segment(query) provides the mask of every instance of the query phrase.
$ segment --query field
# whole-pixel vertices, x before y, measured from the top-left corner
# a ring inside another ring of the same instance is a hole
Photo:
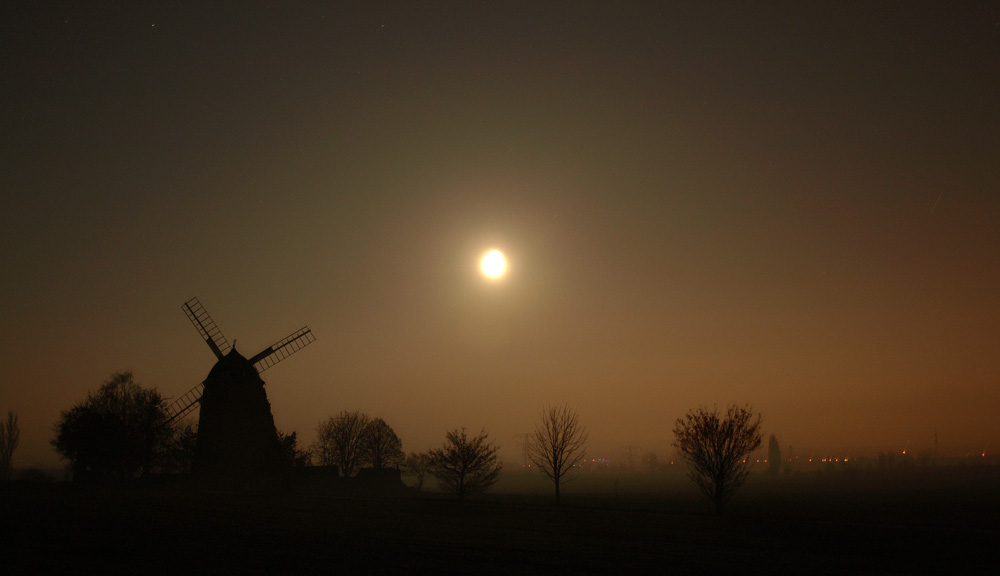
[[[814,574],[861,573],[992,573],[1000,536],[1000,469],[982,466],[861,474],[809,474],[802,477],[752,478],[722,517],[716,516],[680,477],[586,476],[571,484],[563,506],[555,506],[537,477],[508,474],[494,492],[463,502],[433,491],[371,496],[281,490],[230,492],[167,486],[100,488],[57,484],[0,484],[5,574],[76,573],[129,574],[217,574],[376,573],[399,574],[714,573],[725,571]]]

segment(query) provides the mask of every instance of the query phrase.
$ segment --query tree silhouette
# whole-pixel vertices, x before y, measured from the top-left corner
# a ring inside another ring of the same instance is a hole
[[[8,411],[6,422],[0,425],[0,480],[6,480],[11,478],[12,474],[12,457],[19,443],[20,433],[17,414],[12,411]]]
[[[159,461],[159,467],[162,471],[184,474],[189,474],[192,468],[197,442],[197,427],[190,424],[182,424],[178,423],[175,427],[172,435],[164,448],[162,456]]]
[[[144,389],[135,382],[131,372],[114,373],[95,393],[89,393],[87,399],[69,410],[62,412],[52,444],[61,455],[69,461],[75,474],[93,474],[125,478],[132,477],[141,472],[147,473],[166,458],[174,432],[168,420],[165,402],[155,390]]]
[[[446,441],[442,448],[430,451],[431,471],[445,490],[455,493],[462,500],[466,495],[485,491],[498,480],[502,467],[497,455],[499,447],[487,441],[487,435],[484,431],[470,439],[464,428],[446,432]]]
[[[310,465],[312,460],[312,455],[311,451],[299,447],[298,442],[297,433],[293,431],[292,433],[286,435],[279,431],[277,433],[282,455],[283,465],[290,468],[302,468]]]
[[[362,434],[362,461],[375,469],[382,469],[397,466],[403,461],[405,454],[402,449],[401,441],[391,427],[382,418],[375,418],[368,423]]]
[[[543,409],[540,420],[531,437],[528,451],[529,459],[540,471],[554,483],[556,503],[560,503],[561,499],[560,487],[567,474],[571,473],[574,467],[582,461],[585,454],[584,450],[588,435],[585,429],[579,424],[577,415],[564,405],[562,408],[550,406]]]
[[[430,470],[432,462],[428,453],[410,453],[405,459],[402,466],[410,473],[416,477],[416,483],[415,487],[418,492],[422,489],[423,484],[426,473]]]
[[[344,476],[352,476],[356,473],[363,454],[363,434],[370,420],[366,413],[343,411],[337,415],[320,424],[317,429],[318,436],[314,450],[321,466],[337,465]]]
[[[768,461],[769,467],[769,471],[772,475],[776,475],[780,472],[782,465],[782,459],[780,447],[775,435],[771,434],[769,438]]]
[[[717,513],[721,513],[722,507],[745,481],[750,471],[750,466],[745,460],[745,456],[760,446],[761,442],[760,428],[761,418],[758,414],[755,419],[751,408],[734,406],[728,407],[725,417],[720,417],[717,407],[710,412],[703,408],[692,410],[675,422],[674,433],[676,440],[674,445],[679,449],[689,466],[688,476],[693,480],[704,495],[710,499],[715,506]]]

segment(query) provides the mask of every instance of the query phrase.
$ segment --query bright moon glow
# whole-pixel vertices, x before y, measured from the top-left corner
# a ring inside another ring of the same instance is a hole
[[[481,261],[481,267],[482,271],[487,277],[494,278],[498,278],[503,275],[506,267],[505,259],[502,253],[497,250],[492,250],[485,255]]]

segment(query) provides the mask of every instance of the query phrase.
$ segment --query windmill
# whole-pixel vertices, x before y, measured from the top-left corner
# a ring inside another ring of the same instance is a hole
[[[313,342],[315,338],[308,327],[302,328],[248,359],[243,356],[230,344],[197,298],[192,298],[181,307],[218,360],[205,380],[177,399],[167,408],[170,422],[179,420],[200,407],[198,434],[193,466],[193,472],[218,475],[237,475],[267,471],[277,465],[281,454],[278,437],[260,373]]]

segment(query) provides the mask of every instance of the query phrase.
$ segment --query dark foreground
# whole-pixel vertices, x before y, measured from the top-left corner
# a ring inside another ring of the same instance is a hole
[[[996,547],[1000,540],[996,491],[979,485],[973,490],[922,489],[906,492],[869,493],[866,500],[851,492],[815,490],[794,495],[750,487],[725,517],[718,517],[674,496],[635,498],[572,497],[561,509],[536,496],[495,495],[462,503],[437,494],[384,497],[353,497],[286,492],[240,493],[171,488],[96,489],[67,485],[7,484],[0,488],[4,574],[89,573],[114,574],[287,574],[330,573],[445,574],[752,573],[834,574],[843,573],[989,573],[997,564]]]

